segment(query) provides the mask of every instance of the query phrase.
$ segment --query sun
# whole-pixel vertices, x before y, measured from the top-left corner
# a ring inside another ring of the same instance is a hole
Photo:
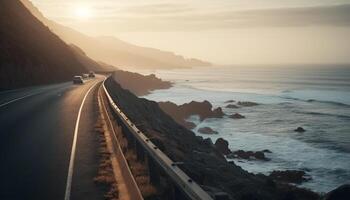
[[[88,19],[92,16],[92,12],[90,8],[86,6],[80,6],[76,8],[75,8],[74,12],[76,17],[80,19]]]

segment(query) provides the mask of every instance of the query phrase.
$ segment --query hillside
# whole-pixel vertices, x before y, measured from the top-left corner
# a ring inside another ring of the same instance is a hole
[[[73,75],[86,71],[85,66],[78,61],[68,45],[62,41],[59,37],[52,33],[45,25],[32,15],[20,1],[8,0],[1,0],[0,3],[0,90],[7,89],[16,88],[30,85],[52,83],[66,80],[70,80]]]
[[[86,69],[90,71],[99,72],[111,72],[116,70],[116,68],[110,65],[102,63],[103,62],[98,62],[88,57],[83,50],[78,47],[74,45],[70,45],[71,49],[75,55],[78,61],[83,64]]]
[[[53,21],[49,20],[28,0],[21,0],[26,6],[35,16],[49,27],[67,43],[76,45],[85,51],[88,56],[95,60],[101,61],[122,68],[132,67],[137,68],[137,67],[148,68],[175,68],[199,66],[206,66],[211,65],[210,63],[191,58],[187,59],[182,56],[169,52],[158,50],[158,49],[142,47],[130,44],[113,37],[97,37],[99,38],[90,37],[72,29],[61,25]]]

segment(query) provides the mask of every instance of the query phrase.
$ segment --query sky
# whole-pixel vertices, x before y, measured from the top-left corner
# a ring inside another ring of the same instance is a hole
[[[31,0],[43,13],[48,18],[92,36],[115,36],[119,38],[138,45],[152,47],[175,52],[190,57],[194,57],[220,64],[273,64],[316,63],[350,63],[350,0],[179,0],[173,1],[161,0]]]

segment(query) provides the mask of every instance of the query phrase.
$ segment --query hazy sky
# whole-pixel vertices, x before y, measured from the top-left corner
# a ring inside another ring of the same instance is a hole
[[[136,44],[148,46],[176,52],[183,55],[195,57],[221,64],[258,64],[281,63],[350,63],[350,0],[179,0],[173,1],[159,0],[32,0],[35,5],[49,18],[93,36],[106,35],[113,35]]]

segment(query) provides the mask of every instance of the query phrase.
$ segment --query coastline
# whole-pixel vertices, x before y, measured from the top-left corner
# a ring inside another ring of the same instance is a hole
[[[114,88],[111,90],[113,98],[119,99],[119,105],[133,122],[138,124],[143,123],[142,130],[157,143],[161,150],[169,156],[172,160],[185,163],[181,167],[186,173],[198,183],[209,190],[221,190],[227,193],[234,199],[243,199],[247,197],[262,199],[281,199],[285,198],[298,199],[318,199],[319,197],[316,193],[290,185],[276,182],[262,174],[256,175],[247,172],[233,163],[227,161],[222,155],[214,146],[212,141],[195,135],[194,133],[179,125],[170,117],[161,110],[156,102],[138,98],[128,91],[124,90],[116,83],[111,78],[106,83],[109,88]],[[147,111],[152,110],[152,112]]]
[[[182,70],[178,72],[172,72],[165,75],[165,71],[156,74],[163,79],[173,81],[173,87],[167,90],[155,91],[148,95],[142,97],[159,102],[164,101],[169,101],[179,105],[193,101],[201,102],[207,100],[212,104],[213,108],[222,107],[227,116],[220,119],[208,119],[201,121],[196,115],[185,119],[197,127],[191,130],[197,135],[206,138],[211,138],[214,142],[221,137],[229,141],[231,150],[258,151],[269,149],[273,152],[266,155],[272,161],[264,162],[257,160],[228,159],[235,162],[244,169],[256,174],[262,173],[267,175],[276,170],[301,170],[312,176],[313,180],[302,183],[299,187],[305,187],[321,193],[325,193],[343,184],[348,183],[350,172],[349,151],[347,140],[342,140],[346,133],[347,122],[349,114],[345,105],[317,99],[310,100],[311,98],[298,93],[301,98],[296,99],[290,98],[299,91],[278,88],[282,93],[255,93],[254,90],[247,93],[240,88],[238,92],[232,92],[231,90],[219,91],[212,90],[213,86],[204,87],[204,81],[213,77],[201,77],[197,74],[193,80],[187,81],[189,75],[183,75],[192,71]],[[225,108],[227,100],[247,101],[259,102],[260,106],[235,109]],[[209,127],[219,133],[210,135],[202,134],[198,130],[204,127]],[[247,118],[238,121],[230,119],[228,115],[239,113]],[[301,133],[293,131],[299,126],[304,127],[307,132]],[[330,98],[337,97],[339,92],[331,89]],[[315,96],[316,92],[310,92],[309,96]],[[182,77],[178,79],[174,79],[175,75]],[[323,163],[334,163],[329,165]]]

